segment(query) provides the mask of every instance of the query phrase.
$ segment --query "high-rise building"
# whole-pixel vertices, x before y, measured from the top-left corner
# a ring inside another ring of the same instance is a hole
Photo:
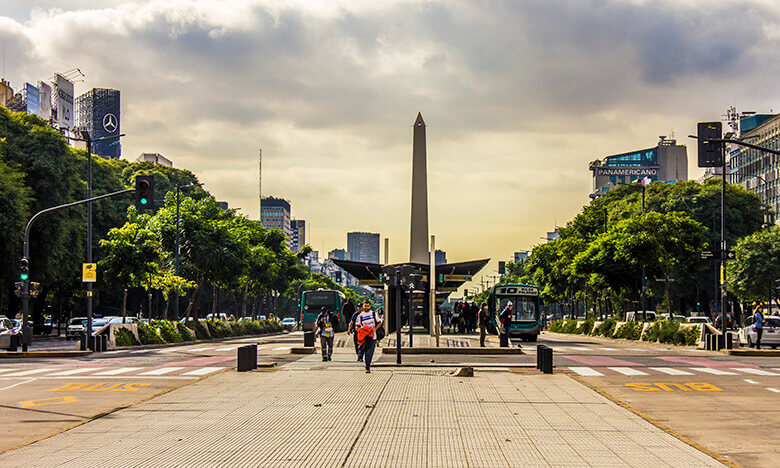
[[[158,153],[141,153],[135,162],[150,162],[155,165],[159,165],[167,167],[173,167],[173,162],[169,159]]]
[[[292,248],[292,232],[290,222],[290,213],[291,211],[290,204],[286,199],[271,197],[266,197],[261,200],[261,223],[264,228],[272,228],[281,230],[287,237],[288,241],[288,248]]]
[[[438,249],[435,252],[435,264],[438,265],[445,264],[447,263],[446,252],[442,250]]]
[[[292,237],[291,250],[294,252],[298,252],[306,243],[306,236],[305,232],[306,228],[306,224],[305,220],[298,220],[294,219],[290,221],[291,227]]]
[[[607,156],[602,160],[592,161],[589,166],[593,177],[593,191],[589,196],[594,199],[605,195],[607,191],[623,184],[640,181],[647,178],[650,182],[659,181],[670,183],[688,180],[687,168],[688,164],[686,147],[682,145],[677,145],[675,140],[662,136],[660,141],[656,147]]]
[[[345,260],[347,259],[347,253],[345,249],[334,249],[328,253],[328,259],[332,259]]]
[[[756,149],[735,145],[727,145],[727,180],[731,183],[740,185],[757,195],[764,204],[768,205],[773,213],[780,213],[780,161],[777,156]],[[738,128],[739,138],[752,144],[773,149],[780,149],[780,114],[772,115],[758,114],[740,119]],[[767,219],[767,223],[775,223],[776,219]]]
[[[80,130],[87,130],[90,136],[93,140],[120,135],[120,91],[112,89],[94,88],[80,96],[76,99],[77,124]],[[118,159],[121,155],[121,146],[119,137],[102,141],[93,141],[92,146],[92,153],[109,158]]]
[[[10,103],[14,96],[14,92],[9,82],[4,79],[0,79],[0,105],[4,106],[8,106],[8,103]]]
[[[380,264],[380,259],[379,255],[380,235],[377,233],[357,232],[352,232],[347,234],[347,251],[350,260],[362,262]]]

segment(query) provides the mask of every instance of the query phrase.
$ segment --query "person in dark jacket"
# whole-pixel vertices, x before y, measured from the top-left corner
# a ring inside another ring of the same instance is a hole
[[[478,320],[480,335],[480,347],[485,347],[485,342],[487,330],[488,318],[488,307],[486,303],[482,302],[479,309],[478,316]]]
[[[321,311],[316,320],[316,326],[321,339],[322,357],[323,362],[332,360],[333,346],[335,331],[336,317],[326,306],[322,306]]]

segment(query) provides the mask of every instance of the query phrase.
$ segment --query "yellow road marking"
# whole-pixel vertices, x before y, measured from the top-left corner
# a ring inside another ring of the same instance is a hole
[[[139,387],[147,387],[152,384],[146,383],[116,383],[106,387],[106,383],[97,383],[72,382],[47,391],[50,392],[61,392],[70,391],[93,392],[102,392],[106,391],[121,392],[134,392],[139,390]]]
[[[22,408],[28,408],[41,406],[62,404],[73,403],[80,401],[72,396],[63,396],[61,397],[55,397],[51,398],[34,400],[22,401],[19,403]]]
[[[635,391],[649,392],[666,391],[668,392],[675,391],[675,386],[677,390],[689,392],[690,391],[708,392],[719,391],[723,391],[723,389],[711,384],[703,382],[697,382],[683,383],[685,384],[665,382],[666,383],[626,383],[625,385],[631,388]]]

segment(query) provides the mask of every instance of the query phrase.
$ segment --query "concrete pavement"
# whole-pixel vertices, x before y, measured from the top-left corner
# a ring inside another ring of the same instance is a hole
[[[566,375],[521,374],[504,370],[477,371],[474,378],[453,377],[446,369],[375,369],[372,374],[365,374],[349,348],[337,348],[333,361],[325,364],[317,353],[272,371],[244,373],[224,372],[103,417],[37,443],[0,455],[0,466],[81,466],[413,466],[568,466],[722,466],[717,460],[686,444]]]

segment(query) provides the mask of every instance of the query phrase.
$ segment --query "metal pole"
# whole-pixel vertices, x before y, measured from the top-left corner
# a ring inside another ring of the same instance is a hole
[[[175,275],[180,277],[180,269],[179,258],[180,252],[179,248],[180,236],[180,186],[177,185],[176,190],[176,222],[175,245]],[[175,314],[174,319],[178,320],[180,311],[180,295],[176,292],[175,301]]]
[[[642,269],[641,296],[643,316],[643,321],[647,322],[646,299],[646,267],[643,262]],[[642,182],[642,212],[644,215],[645,209],[645,186]]]
[[[724,348],[726,341],[727,322],[726,309],[727,298],[726,291],[726,282],[725,267],[727,244],[725,234],[725,202],[726,180],[726,159],[725,154],[721,153],[722,163],[722,180],[721,203],[721,250],[720,273],[721,301],[721,326]]]
[[[402,298],[401,287],[395,285],[395,302],[394,306],[396,310],[395,316],[396,322],[396,354],[397,358],[396,360],[399,365],[402,363],[401,350],[401,342],[402,338],[401,331],[402,322],[401,318],[402,308]],[[396,278],[398,273],[396,272]]]
[[[90,346],[90,337],[92,336],[93,302],[92,304],[93,286],[92,282],[87,282],[86,286],[87,318],[87,325],[86,329],[87,337],[87,346],[94,351],[94,341],[92,341],[92,346]],[[93,263],[92,242],[92,200],[87,203],[87,228],[88,232],[87,237],[87,263]],[[87,148],[88,166],[88,177],[87,198],[92,199],[92,171],[91,162],[92,146],[91,137],[85,132],[84,134]]]
[[[413,347],[413,329],[414,323],[413,300],[413,291],[409,289],[408,294],[408,313],[409,335],[409,348]]]
[[[22,301],[23,305],[23,318],[22,332],[23,338],[22,349],[23,353],[28,351],[28,344],[31,344],[32,333],[28,326],[29,316],[29,279],[23,281]],[[27,250],[25,247],[24,257],[27,258],[28,254]]]
[[[430,264],[429,287],[429,334],[431,337],[436,336],[435,328],[436,304],[436,283],[437,279],[436,275],[435,254],[435,236],[431,234],[430,245]]]

